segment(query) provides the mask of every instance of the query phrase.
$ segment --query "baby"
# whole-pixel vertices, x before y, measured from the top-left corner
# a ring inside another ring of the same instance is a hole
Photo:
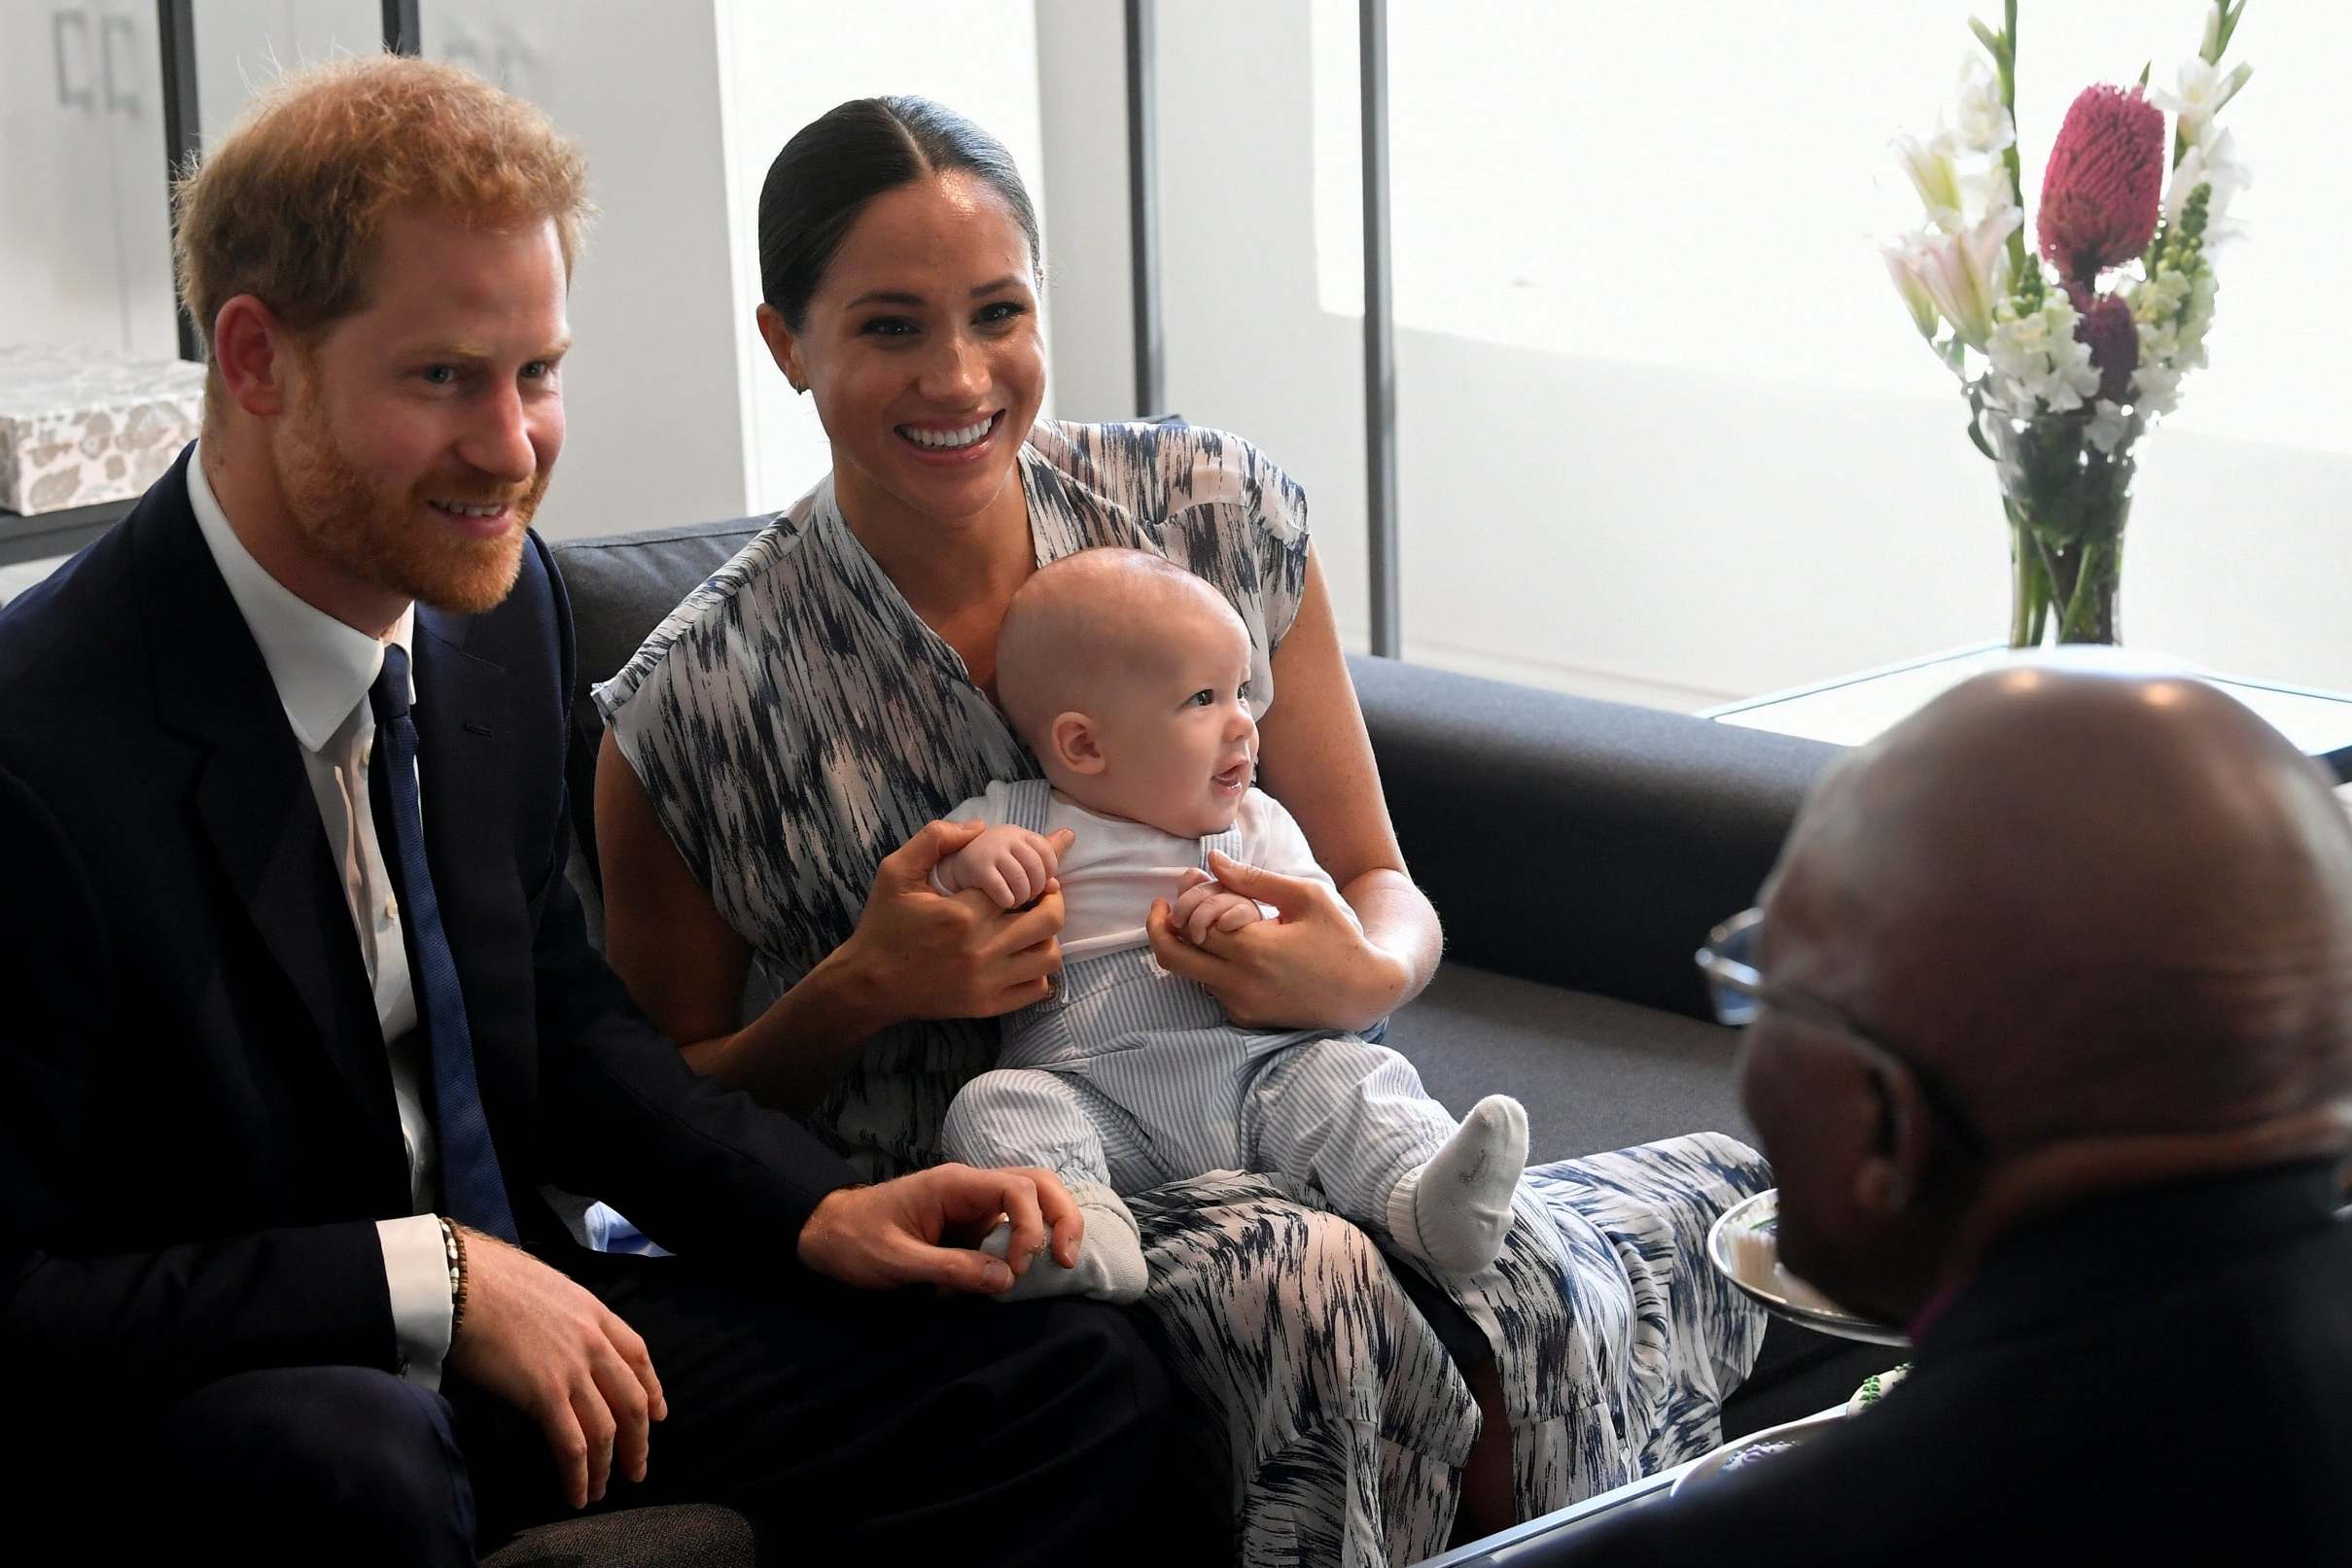
[[[1501,1247],[1527,1147],[1525,1110],[1507,1096],[1489,1096],[1457,1126],[1401,1056],[1351,1033],[1319,1028],[1258,1033],[1233,1025],[1209,992],[1154,963],[1143,923],[1155,898],[1172,900],[1176,927],[1194,941],[1278,914],[1220,887],[1207,871],[1208,853],[1332,887],[1290,814],[1251,784],[1256,756],[1249,634],[1230,605],[1208,581],[1146,551],[1093,548],[1044,566],[1013,596],[999,638],[997,681],[1003,710],[1042,766],[1046,779],[995,783],[950,817],[991,824],[932,874],[937,890],[982,889],[1005,909],[1028,903],[1058,877],[1066,907],[1058,994],[1005,1019],[999,1066],[969,1082],[949,1108],[942,1142],[950,1158],[980,1166],[1041,1165],[1056,1171],[1082,1206],[1086,1225],[1078,1262],[1067,1271],[1041,1255],[1006,1295],[1013,1299],[1071,1292],[1129,1301],[1147,1279],[1136,1223],[1120,1196],[1214,1169],[1254,1169],[1315,1184],[1337,1209],[1441,1271],[1467,1272],[1490,1266]]]

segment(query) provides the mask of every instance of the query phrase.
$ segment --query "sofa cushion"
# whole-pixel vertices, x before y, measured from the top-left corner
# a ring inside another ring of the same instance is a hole
[[[558,1521],[526,1530],[483,1559],[483,1568],[749,1568],[755,1561],[752,1527],[744,1516],[717,1505],[689,1504],[638,1507]]]
[[[1736,1033],[1722,1027],[1589,993],[1577,993],[1448,960],[1422,994],[1391,1019],[1385,1042],[1413,1062],[1433,1097],[1458,1114],[1488,1093],[1507,1093],[1522,1101],[1529,1113],[1529,1163],[1546,1163],[1703,1130],[1720,1131],[1753,1143],[1754,1135],[1738,1107],[1732,1069]]]
[[[773,520],[760,516],[554,542],[549,545],[572,607],[576,659],[574,691],[569,694],[573,722],[567,770],[577,852],[591,886],[601,886],[592,817],[595,759],[604,725],[588,695],[592,686],[614,676],[685,596],[714,574]]]

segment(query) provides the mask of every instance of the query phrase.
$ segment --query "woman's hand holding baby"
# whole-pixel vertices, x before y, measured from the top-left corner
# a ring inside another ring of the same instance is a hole
[[[1206,871],[1189,867],[1179,879],[1179,895],[1173,908],[1172,924],[1189,942],[1197,947],[1206,941],[1211,930],[1231,932],[1264,918],[1264,911],[1256,901],[1228,889]]]
[[[1074,840],[1074,831],[1066,828],[1045,836],[1010,823],[988,826],[967,844],[941,861],[934,877],[934,888],[950,893],[973,888],[989,895],[1000,909],[1014,910],[1042,895],[1057,872],[1059,857]]]
[[[1154,902],[1145,930],[1161,968],[1196,982],[1212,993],[1235,1023],[1251,1028],[1368,1028],[1394,1008],[1413,979],[1407,960],[1368,942],[1351,909],[1324,884],[1246,865],[1212,852],[1211,870],[1224,894],[1280,909],[1280,921],[1248,921],[1231,931],[1211,926],[1199,941],[1191,940],[1167,900]]]
[[[1045,998],[1062,964],[1058,937],[1065,915],[1059,886],[1051,880],[1050,861],[1034,893],[1034,906],[1014,912],[988,893],[968,889],[942,895],[932,876],[985,834],[979,823],[933,821],[881,862],[857,928],[839,954],[851,967],[865,1015],[881,1024],[908,1020],[996,1017]],[[1065,832],[1043,841],[1058,857],[1071,837]]]

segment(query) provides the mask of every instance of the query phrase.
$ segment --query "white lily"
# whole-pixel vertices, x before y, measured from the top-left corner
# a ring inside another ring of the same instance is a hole
[[[2000,153],[2016,141],[2013,117],[2001,101],[1997,78],[1980,55],[1972,54],[1965,59],[1960,72],[1955,118],[1955,133],[1961,145],[1969,152],[1988,155]]]
[[[1920,282],[1942,317],[1950,322],[1959,340],[1982,352],[1992,335],[1994,307],[2010,291],[2010,264],[2006,250],[2007,236],[2023,223],[2020,212],[2010,209],[1990,216],[1961,232],[1922,235]]]
[[[1927,143],[1907,135],[1897,136],[1892,144],[1905,171],[1919,195],[1930,223],[1949,233],[1962,227],[1962,195],[1951,135],[1941,131]]]
[[[1891,278],[1919,333],[1931,341],[1942,319],[1925,281],[1927,236],[1915,232],[1882,248],[1882,256]]]

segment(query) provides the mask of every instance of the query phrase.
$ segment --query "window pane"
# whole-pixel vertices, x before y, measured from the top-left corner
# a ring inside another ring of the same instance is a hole
[[[1966,8],[1829,0],[1803,8],[1679,0],[1626,7],[1392,0],[1389,26],[1407,650],[1415,656],[1599,693],[1692,707],[2006,634],[2005,532],[1989,467],[1965,438],[1965,404],[1913,334],[1885,279],[1877,244],[1917,222],[1915,202],[1886,149],[1897,131],[1930,132],[1972,43]],[[2253,8],[2231,50],[2259,72],[2225,116],[2260,183],[2237,206],[2252,237],[2222,252],[2212,366],[2187,380],[2181,411],[2145,440],[2122,599],[2131,643],[2244,674],[2352,687],[2352,646],[2336,630],[2352,445],[2333,380],[2352,349],[2352,320],[2313,296],[2352,235],[2331,126],[2340,60],[2352,57],[2352,13],[2281,2]],[[2081,86],[2132,79],[2151,55],[2159,87],[2196,47],[2205,7],[2196,0],[2025,8],[2019,98],[2030,211],[2057,119]],[[1337,0],[1316,12],[1317,294],[1325,314],[1358,310],[1352,76],[1336,64],[1354,8]]]

